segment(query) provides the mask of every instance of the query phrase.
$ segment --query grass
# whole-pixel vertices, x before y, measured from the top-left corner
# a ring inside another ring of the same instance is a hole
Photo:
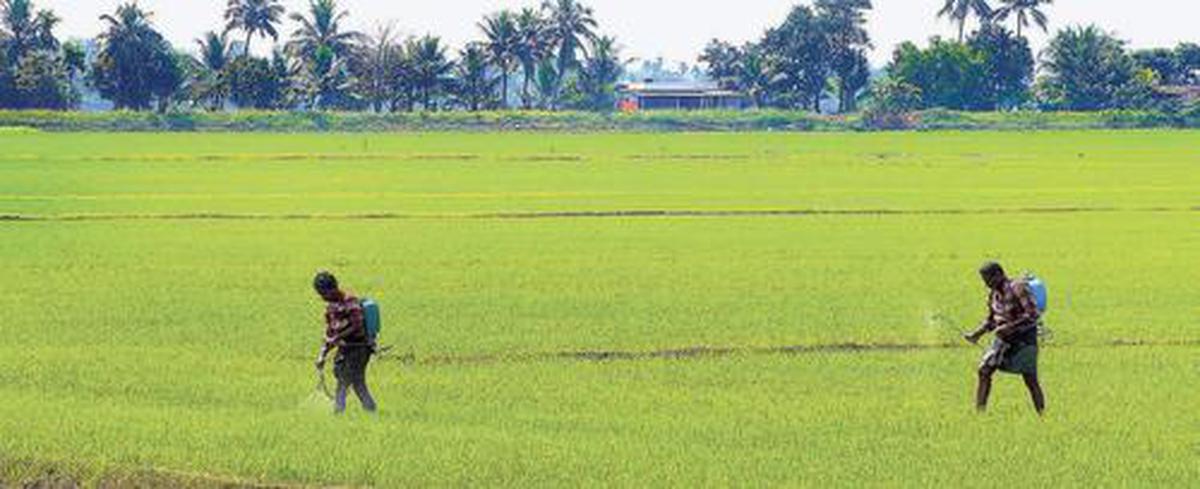
[[[264,482],[367,485],[594,485],[1181,486],[1197,478],[1197,322],[1199,132],[1063,132],[1049,133],[792,134],[400,135],[0,134],[0,253],[5,266],[0,381],[0,480],[26,481],[54,468],[91,483],[149,473],[143,484]],[[1038,421],[1017,379],[999,378],[991,413],[978,417],[970,407],[978,350],[955,340],[982,316],[983,293],[973,271],[987,257],[1043,274],[1051,284],[1053,336],[1041,360],[1051,414]],[[311,361],[319,335],[319,305],[307,286],[314,269],[335,269],[351,289],[377,297],[385,307],[385,337],[398,351],[372,365],[381,416],[333,418],[312,391]],[[696,351],[701,346],[716,352],[663,359],[655,351]]]

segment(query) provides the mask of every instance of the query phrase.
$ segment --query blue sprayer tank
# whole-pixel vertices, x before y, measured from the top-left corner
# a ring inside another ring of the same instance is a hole
[[[379,306],[372,298],[365,298],[361,300],[361,305],[363,309],[365,326],[368,337],[373,343],[378,336],[381,329],[381,319]]]
[[[1027,274],[1025,281],[1027,286],[1034,297],[1039,314],[1045,314],[1048,304],[1048,292],[1044,281],[1035,275]]]

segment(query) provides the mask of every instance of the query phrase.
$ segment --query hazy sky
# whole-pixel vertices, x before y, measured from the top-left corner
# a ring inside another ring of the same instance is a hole
[[[583,0],[594,8],[603,32],[617,36],[626,57],[651,58],[661,56],[669,60],[693,62],[704,45],[713,37],[739,42],[757,38],[768,25],[781,21],[796,0],[721,0],[708,2],[689,0]],[[1059,0],[1047,8],[1054,29],[1065,25],[1095,23],[1131,42],[1133,47],[1172,46],[1181,41],[1200,42],[1200,0]],[[391,21],[404,34],[435,32],[456,46],[479,36],[477,22],[485,14],[505,8],[540,5],[537,0],[339,0],[351,13],[349,26],[366,32]],[[932,35],[954,36],[955,28],[948,22],[934,17],[943,0],[875,0],[868,27],[876,47],[871,57],[875,65],[886,63],[894,45],[905,40],[924,40]],[[174,44],[190,46],[205,31],[219,28],[225,0],[139,0],[141,5],[154,13],[154,22]],[[58,32],[64,37],[93,37],[102,28],[97,16],[111,11],[124,0],[34,0],[37,6],[53,8],[64,20]],[[1036,49],[1040,49],[1047,37],[1038,30],[1030,35]],[[300,9],[308,0],[283,0],[289,11]],[[293,27],[288,20],[283,33],[290,33]],[[255,51],[266,47],[259,39]]]

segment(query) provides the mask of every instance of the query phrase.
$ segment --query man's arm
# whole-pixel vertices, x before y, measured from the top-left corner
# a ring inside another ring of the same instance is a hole
[[[975,344],[988,332],[996,329],[996,325],[993,320],[993,316],[991,308],[991,299],[989,294],[987,315],[977,328],[977,329],[969,333],[966,333],[962,336],[969,342]]]
[[[984,320],[977,329],[969,333],[964,333],[964,339],[972,343],[976,343],[988,332],[996,329],[995,325],[991,320],[989,314],[989,318]]]

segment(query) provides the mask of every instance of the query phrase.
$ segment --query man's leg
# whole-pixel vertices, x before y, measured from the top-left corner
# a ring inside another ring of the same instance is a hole
[[[1029,391],[1036,410],[1039,415],[1043,414],[1045,407],[1045,402],[1043,393],[1036,373],[1027,373],[1023,375],[1024,381]]]
[[[334,407],[335,413],[342,413],[345,411],[348,386],[343,380],[339,378],[336,387]]]
[[[986,410],[987,405],[992,383],[992,379],[996,368],[989,365],[982,365],[978,371],[978,383],[976,397],[976,409],[981,412]]]
[[[366,371],[370,361],[371,353],[369,349],[356,350],[351,364],[352,372],[352,386],[364,409],[369,412],[376,412],[376,404],[370,392],[366,382]]]
[[[364,376],[352,385],[364,409],[369,412],[375,412],[377,408],[376,404],[369,390]]]

